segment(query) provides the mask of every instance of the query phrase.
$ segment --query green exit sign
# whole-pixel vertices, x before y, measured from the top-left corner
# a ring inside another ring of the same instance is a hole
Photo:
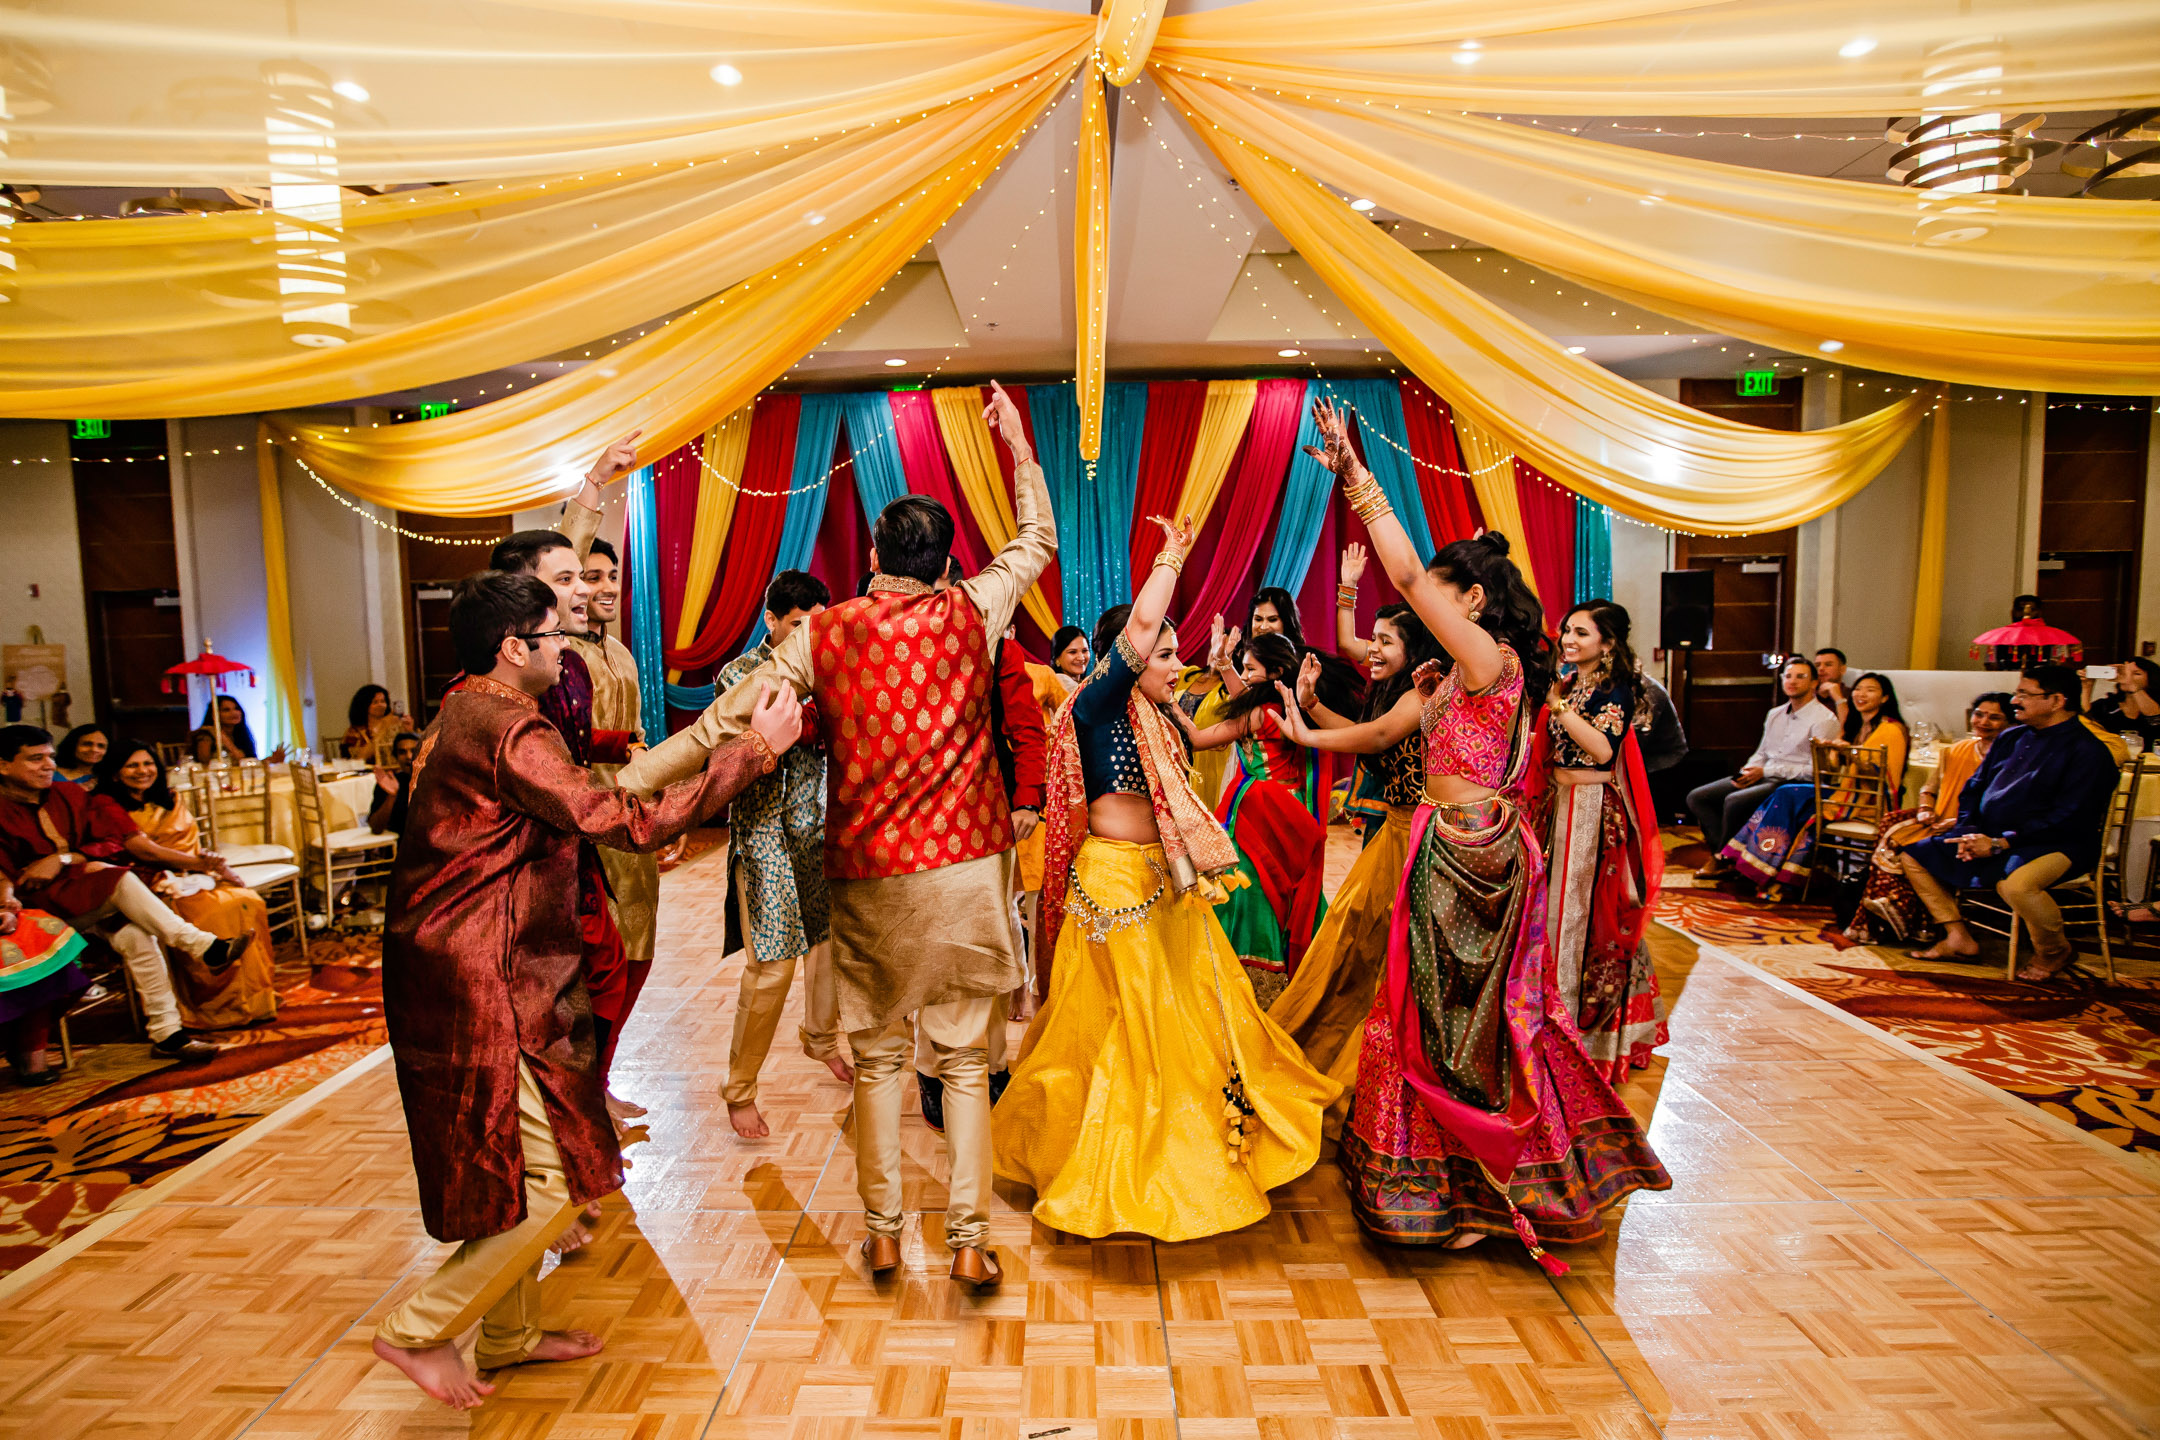
[[[418,417],[422,420],[440,418],[451,413],[455,407],[455,401],[429,401],[418,404]]]
[[[1779,376],[1775,370],[1749,370],[1739,373],[1738,394],[1743,397],[1775,396],[1778,392]]]
[[[72,438],[80,440],[111,438],[111,421],[104,419],[77,418],[73,422]]]

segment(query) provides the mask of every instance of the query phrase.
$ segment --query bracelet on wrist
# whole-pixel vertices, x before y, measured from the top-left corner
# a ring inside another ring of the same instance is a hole
[[[1154,558],[1153,567],[1166,566],[1181,574],[1185,558],[1183,553],[1166,547]]]

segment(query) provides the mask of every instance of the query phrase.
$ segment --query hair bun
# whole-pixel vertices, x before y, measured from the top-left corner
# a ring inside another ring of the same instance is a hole
[[[1507,557],[1510,553],[1510,541],[1504,533],[1488,528],[1474,539],[1497,557]]]

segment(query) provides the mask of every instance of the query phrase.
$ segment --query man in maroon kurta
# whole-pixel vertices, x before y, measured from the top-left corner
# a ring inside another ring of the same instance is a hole
[[[795,740],[801,711],[793,696],[761,708],[749,731],[713,751],[703,769],[646,802],[602,782],[576,762],[537,701],[559,678],[564,637],[551,590],[536,577],[489,571],[463,581],[450,607],[450,631],[469,681],[447,700],[416,765],[408,816],[391,880],[383,960],[385,1009],[428,1233],[464,1243],[437,1273],[379,1325],[374,1350],[445,1404],[468,1409],[493,1390],[465,1367],[456,1339],[479,1322],[478,1367],[581,1357],[601,1348],[590,1333],[541,1331],[537,1263],[579,1206],[621,1186],[621,1152],[602,1098],[590,1001],[579,974],[578,851],[581,838],[632,851],[653,851],[719,810]]]

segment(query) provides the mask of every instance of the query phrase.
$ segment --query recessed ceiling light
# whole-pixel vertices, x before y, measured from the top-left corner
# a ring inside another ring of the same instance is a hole
[[[806,213],[804,217],[806,224],[814,227],[824,223],[826,217],[821,213],[813,211]]]
[[[1471,65],[1477,63],[1481,58],[1481,53],[1473,49],[1460,49],[1451,55],[1453,61],[1459,65]]]
[[[895,368],[904,367],[907,363],[904,359],[896,357],[887,359],[883,362],[885,366]]]
[[[1877,47],[1877,40],[1863,36],[1854,38],[1841,46],[1838,53],[1845,58],[1857,58],[1867,55]]]
[[[1376,208],[1376,202],[1369,198],[1359,198],[1350,202],[1350,208],[1361,213],[1370,211]]]
[[[370,98],[370,93],[365,87],[354,81],[338,81],[331,87],[337,95],[357,103],[366,103]]]
[[[1833,353],[1840,351],[1844,348],[1844,342],[1834,339],[1822,341],[1818,347],[1822,352]]]
[[[1580,345],[1567,347],[1567,353],[1574,355],[1578,355],[1586,353],[1587,347]]]
[[[1278,356],[1284,358],[1295,358],[1302,354],[1301,350],[1294,348],[1285,348],[1278,351]]]
[[[721,63],[713,66],[709,73],[712,80],[721,85],[731,87],[740,84],[743,79],[742,72],[731,64]]]

